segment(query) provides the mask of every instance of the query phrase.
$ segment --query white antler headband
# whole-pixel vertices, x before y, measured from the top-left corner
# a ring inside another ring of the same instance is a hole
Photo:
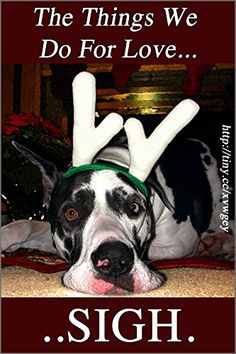
[[[182,129],[192,120],[199,110],[199,105],[190,99],[186,99],[179,103],[157,127],[147,140],[141,122],[134,118],[128,119],[124,127],[127,135],[130,155],[130,165],[128,173],[121,168],[107,165],[91,164],[98,151],[106,145],[114,135],[118,133],[123,126],[123,118],[119,115],[115,113],[110,113],[96,129],[94,125],[95,117],[96,89],[95,86],[95,79],[93,75],[87,72],[82,72],[75,77],[73,84],[74,117],[73,140],[73,155],[72,159],[73,167],[63,175],[67,177],[80,171],[108,169],[113,169],[125,174],[147,197],[148,194],[147,189],[143,183],[148,176],[151,170],[167,146],[181,129]]]
[[[199,110],[199,105],[190,99],[185,99],[179,103],[157,127],[148,139],[146,138],[143,127],[140,121],[134,118],[129,118],[124,127],[127,135],[130,155],[130,161],[129,173],[135,176],[143,182],[148,176],[152,168],[167,146],[177,134],[180,131],[192,120]]]
[[[73,151],[72,160],[73,166],[77,166],[91,163],[97,152],[109,142],[113,136],[117,134],[123,128],[123,118],[119,115],[115,113],[110,113],[96,129],[94,125],[95,119],[96,89],[95,84],[95,79],[93,75],[87,72],[80,72],[75,78],[73,82],[74,121],[73,134]]]

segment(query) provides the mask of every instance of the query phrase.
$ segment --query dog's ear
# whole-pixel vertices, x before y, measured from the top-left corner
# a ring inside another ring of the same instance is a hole
[[[46,207],[48,208],[50,202],[51,196],[52,191],[55,186],[57,182],[59,177],[59,173],[56,166],[52,163],[45,160],[36,154],[31,151],[31,150],[20,144],[13,141],[12,143],[15,148],[21,153],[30,161],[35,165],[38,167],[42,174],[42,182],[44,193],[44,197],[43,199]]]

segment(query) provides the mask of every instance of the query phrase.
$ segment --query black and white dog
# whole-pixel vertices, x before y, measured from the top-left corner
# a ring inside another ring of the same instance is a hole
[[[175,141],[167,147],[146,178],[146,185],[149,190],[149,197],[119,168],[113,166],[129,167],[132,155],[125,145],[111,145],[100,150],[93,159],[93,164],[108,164],[112,168],[86,169],[65,176],[51,163],[42,159],[31,151],[15,143],[16,148],[41,169],[44,189],[44,200],[48,208],[48,220],[50,224],[30,221],[18,222],[17,237],[25,235],[23,240],[17,239],[16,246],[32,247],[57,253],[71,265],[63,278],[64,285],[77,291],[94,294],[124,294],[130,292],[142,292],[154,289],[162,285],[165,279],[161,273],[148,269],[147,262],[154,260],[178,258],[195,255],[198,251],[203,254],[208,251],[214,255],[233,254],[234,240],[232,235],[223,233],[220,229],[221,197],[221,186],[216,161],[205,144],[196,140],[187,140],[180,145]],[[11,225],[7,225],[4,232],[10,232]],[[19,232],[26,227],[27,231]],[[7,243],[5,235],[5,248]]]

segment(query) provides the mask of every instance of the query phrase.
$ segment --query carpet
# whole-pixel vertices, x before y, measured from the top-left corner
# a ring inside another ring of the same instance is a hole
[[[152,264],[152,268],[159,268],[166,275],[167,281],[161,288],[141,294],[125,295],[131,297],[234,297],[235,280],[234,277],[234,263],[218,259],[198,257],[192,257],[190,258],[169,260],[154,262]],[[90,295],[79,293],[64,287],[61,283],[61,278],[68,266],[62,259],[56,256],[33,250],[21,249],[11,253],[6,253],[2,258],[2,297],[86,297]]]

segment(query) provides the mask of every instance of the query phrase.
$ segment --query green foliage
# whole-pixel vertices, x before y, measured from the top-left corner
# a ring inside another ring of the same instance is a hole
[[[29,116],[21,114],[22,115],[14,115],[3,125],[2,144],[2,194],[4,197],[2,201],[7,209],[7,212],[10,220],[20,219],[24,218],[41,219],[45,213],[45,209],[43,205],[43,197],[41,179],[41,174],[38,168],[29,161],[23,156],[13,147],[12,142],[14,140],[27,147],[43,158],[55,164],[59,170],[66,170],[71,158],[71,152],[72,150],[70,140],[64,136],[60,129],[51,122],[40,119],[39,117]]]

